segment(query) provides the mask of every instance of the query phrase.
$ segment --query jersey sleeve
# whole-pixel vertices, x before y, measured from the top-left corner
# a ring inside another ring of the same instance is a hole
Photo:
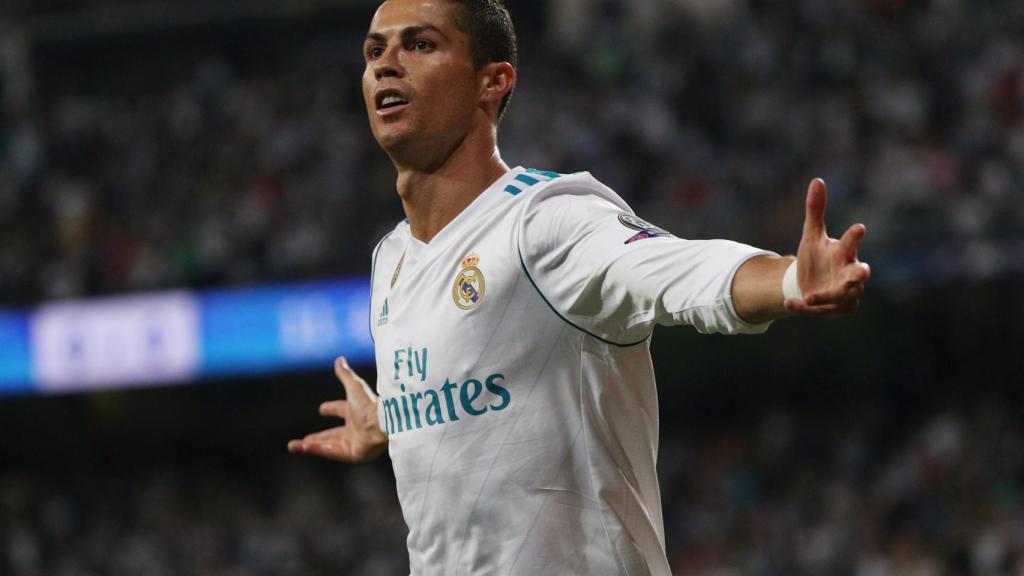
[[[689,324],[704,333],[763,333],[771,323],[748,324],[735,313],[730,286],[737,271],[751,257],[774,254],[728,240],[684,240],[637,218],[620,199],[578,187],[539,197],[525,208],[520,228],[519,247],[522,265],[533,284],[554,311],[571,324],[603,340],[623,346],[645,340],[655,325]]]

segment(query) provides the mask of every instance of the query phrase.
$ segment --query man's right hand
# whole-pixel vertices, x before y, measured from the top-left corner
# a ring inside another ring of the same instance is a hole
[[[288,444],[289,452],[306,454],[348,462],[365,462],[375,459],[387,449],[388,437],[379,429],[377,410],[378,397],[362,378],[353,371],[344,358],[340,357],[335,362],[335,372],[345,389],[347,399],[327,402],[320,405],[320,415],[337,417],[345,421],[341,426],[310,434],[300,440],[291,440]]]

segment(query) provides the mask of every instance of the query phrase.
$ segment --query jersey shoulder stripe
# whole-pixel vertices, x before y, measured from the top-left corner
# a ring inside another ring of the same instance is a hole
[[[517,175],[515,178],[516,184],[510,184],[505,187],[504,191],[514,196],[516,196],[526,190],[544,182],[549,182],[564,175],[555,172],[540,170],[531,168],[527,168],[526,173]]]

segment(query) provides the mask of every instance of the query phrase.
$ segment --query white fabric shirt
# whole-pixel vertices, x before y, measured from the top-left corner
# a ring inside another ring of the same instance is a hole
[[[768,325],[749,325],[737,316],[730,299],[733,274],[747,259],[767,252],[725,240],[693,241],[679,239],[635,217],[623,200],[588,174],[563,175],[515,168],[492,185],[427,244],[414,239],[404,221],[375,250],[372,278],[371,326],[376,348],[380,426],[388,435],[400,502],[407,525],[411,572],[418,576],[495,575],[669,575],[656,466],[658,443],[658,405],[648,338],[655,324],[690,324],[702,332],[759,333]]]

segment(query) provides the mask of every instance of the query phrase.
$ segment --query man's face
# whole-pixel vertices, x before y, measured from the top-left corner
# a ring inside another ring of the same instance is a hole
[[[479,90],[468,37],[455,26],[454,11],[460,8],[446,0],[388,0],[378,10],[372,22],[364,46],[366,65],[363,77],[363,91],[372,132],[382,147],[392,155],[427,154],[453,147],[465,137],[479,108]]]

